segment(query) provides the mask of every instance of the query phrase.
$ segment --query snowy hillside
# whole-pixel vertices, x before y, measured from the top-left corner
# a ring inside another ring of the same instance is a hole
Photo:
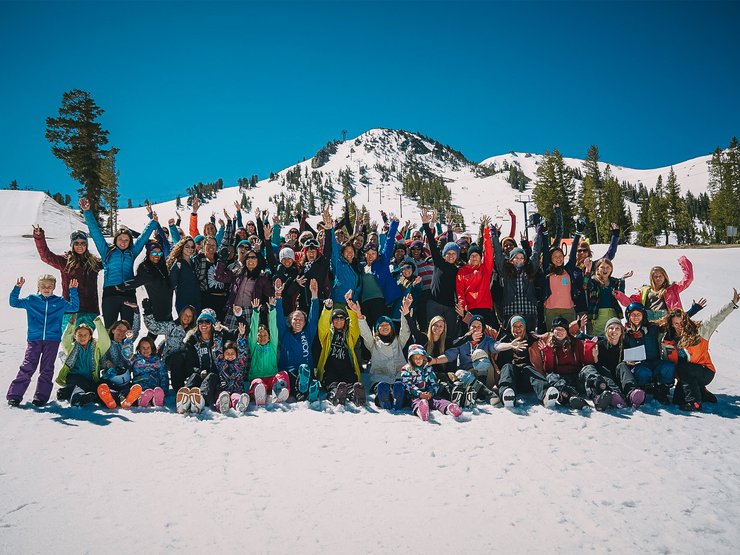
[[[374,129],[337,145],[330,151],[322,149],[318,167],[308,160],[278,172],[274,180],[264,179],[246,193],[255,207],[275,209],[268,199],[287,191],[279,185],[297,165],[306,180],[316,173],[321,182],[332,181],[336,194],[335,212],[340,210],[341,190],[339,173],[348,169],[352,172],[357,193],[354,198],[358,206],[367,205],[373,218],[378,219],[380,209],[415,220],[418,213],[417,203],[410,199],[398,197],[402,190],[401,177],[411,168],[443,177],[452,194],[452,202],[461,212],[469,229],[475,231],[482,215],[489,214],[508,231],[507,207],[514,210],[518,220],[518,230],[523,231],[523,206],[514,202],[519,193],[507,183],[508,172],[486,176],[482,169],[493,167],[500,168],[505,159],[509,164],[517,164],[531,180],[526,191],[531,192],[542,155],[521,153],[512,153],[491,157],[478,164],[469,161],[461,153],[419,135],[398,130]],[[673,165],[684,194],[688,190],[696,194],[707,190],[708,176],[706,163],[709,155]],[[669,168],[641,170],[612,166],[612,171],[618,179],[652,188],[659,174],[666,180]],[[210,215],[211,211],[221,214],[223,208],[233,213],[233,202],[242,199],[237,187],[227,187],[221,191],[201,209],[201,214]],[[121,210],[120,221],[136,229],[146,225],[146,214],[143,208]],[[153,206],[165,219],[174,215],[175,199]],[[565,158],[570,167],[581,167],[582,160]],[[632,214],[636,217],[636,205],[629,203]],[[316,215],[311,222],[319,221]]]
[[[695,195],[707,191],[709,179],[707,162],[711,159],[710,155],[695,158],[672,165],[683,195],[690,191]],[[612,173],[619,182],[626,181],[636,186],[642,183],[648,189],[654,188],[658,176],[662,175],[664,183],[670,170],[670,166],[661,168],[641,170],[600,162],[599,165],[602,172],[610,165]],[[480,165],[500,168],[505,161],[510,165],[516,165],[532,180],[536,179],[537,167],[542,163],[544,156],[539,154],[519,153],[514,152],[489,158],[482,161]],[[564,158],[565,164],[571,168],[582,168],[583,160],[571,158]]]
[[[45,193],[36,191],[20,191],[0,190],[0,237],[32,235],[32,224],[41,224],[46,230],[47,236],[51,238],[56,234],[67,239],[72,231],[85,228],[84,220],[79,214],[68,207],[61,206]]]
[[[740,344],[740,311],[733,312],[711,340],[711,352],[719,374],[709,388],[719,395],[719,404],[706,406],[706,412],[688,415],[651,403],[634,413],[631,409],[601,413],[543,409],[526,396],[515,411],[480,406],[457,421],[437,414],[426,425],[406,411],[395,414],[373,408],[313,410],[301,403],[250,411],[246,417],[208,413],[198,417],[176,415],[170,397],[166,409],[111,411],[98,408],[72,408],[54,403],[36,410],[28,402],[16,410],[0,402],[0,553],[119,553],[129,548],[154,553],[389,553],[594,553],[735,554],[740,543],[740,444],[737,425],[740,414]],[[682,296],[685,304],[703,295],[710,301],[703,318],[730,298],[740,260],[739,249],[660,250],[621,245],[615,261],[615,273],[636,270],[627,290],[642,284],[651,264],[662,264],[674,280],[681,276],[676,259],[684,253],[695,263],[695,282]],[[11,262],[0,267],[0,280],[7,295],[19,274],[29,279],[23,294],[31,293],[34,277],[51,270],[39,260],[30,237],[22,237],[35,221],[44,225],[54,252],[67,250],[69,225],[54,208],[13,191],[0,202],[0,223],[16,222],[18,233],[3,234],[2,253]],[[7,388],[25,351],[25,314],[0,302],[0,384]]]

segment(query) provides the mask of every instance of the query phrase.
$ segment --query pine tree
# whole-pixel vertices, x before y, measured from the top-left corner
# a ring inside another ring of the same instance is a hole
[[[133,204],[131,198],[127,199],[127,208],[133,208]]]
[[[716,149],[709,163],[709,187],[711,195],[709,210],[710,221],[714,227],[715,240],[722,240],[726,235],[727,226],[740,226],[740,147],[737,138],[733,137],[727,150]]]
[[[665,196],[665,192],[662,175],[658,175],[655,188],[651,196],[650,211],[650,216],[652,220],[653,230],[655,235],[665,234],[665,244],[668,245],[670,224],[669,226]]]
[[[554,213],[553,205],[558,204],[561,209],[564,227],[563,232],[565,237],[571,235],[575,229],[573,212],[575,192],[572,177],[559,151],[555,148],[552,153],[545,152],[542,164],[538,165],[536,184],[533,192],[533,196],[539,212],[549,221],[550,229],[555,230]]]
[[[599,159],[598,147],[592,144],[588,151],[587,157],[583,163],[583,183],[578,200],[578,211],[580,216],[587,218],[587,223],[585,233],[587,237],[594,237],[598,243],[600,238],[596,223],[600,221],[601,217],[601,209],[602,179],[598,163]]]
[[[597,231],[599,236],[604,238],[610,236],[610,223],[616,223],[620,229],[628,229],[631,223],[627,213],[627,209],[620,185],[616,178],[612,175],[610,166],[607,166],[602,182],[602,198],[601,203],[602,207],[600,216],[597,222]]]
[[[107,226],[109,235],[112,235],[117,228],[118,224],[118,183],[119,173],[116,167],[116,156],[119,150],[116,148],[111,148],[105,155],[101,162],[100,177],[101,196],[103,201],[107,207],[109,217]]]
[[[640,206],[638,214],[636,243],[641,246],[654,247],[656,243],[653,223],[650,216],[650,195],[646,192],[645,195],[640,198]]]
[[[19,187],[17,181],[15,179],[11,181],[8,188],[10,189],[8,190],[19,190]]]
[[[90,93],[77,89],[63,94],[58,118],[47,117],[46,139],[52,144],[52,153],[64,162],[73,178],[83,186],[77,191],[89,200],[92,212],[97,218],[101,211],[101,195],[100,172],[101,161],[107,153],[102,147],[108,143],[108,132],[96,121],[105,111],[97,106]]]
[[[176,198],[176,209],[179,210],[183,208],[181,196],[179,193]]]

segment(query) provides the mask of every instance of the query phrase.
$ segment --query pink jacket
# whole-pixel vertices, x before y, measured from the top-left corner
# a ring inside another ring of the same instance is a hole
[[[686,256],[681,256],[678,261],[683,273],[683,279],[679,282],[674,282],[667,287],[664,296],[664,300],[669,311],[675,308],[683,309],[682,303],[680,297],[680,293],[691,285],[693,281],[693,266]],[[641,302],[645,307],[648,293],[652,287],[646,285],[641,288],[639,293],[630,296],[618,291],[615,292],[615,296],[622,305],[626,307],[632,302]]]

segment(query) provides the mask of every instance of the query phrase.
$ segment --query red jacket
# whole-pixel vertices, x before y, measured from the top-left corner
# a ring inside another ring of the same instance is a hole
[[[474,309],[493,309],[493,302],[490,290],[490,284],[494,265],[492,244],[490,234],[486,232],[483,240],[484,251],[481,265],[474,268],[469,263],[459,269],[456,280],[456,291],[458,300],[467,310]]]
[[[571,338],[570,343],[570,348],[566,348],[560,347],[556,348],[548,344],[543,350],[537,348],[536,343],[530,350],[530,359],[537,370],[545,374],[553,372],[566,375],[577,374],[585,365],[594,363],[593,354],[593,346],[591,345],[587,348],[585,342],[580,340]]]

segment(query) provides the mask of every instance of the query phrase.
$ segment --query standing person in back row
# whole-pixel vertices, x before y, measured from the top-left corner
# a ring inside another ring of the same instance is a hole
[[[116,287],[134,278],[134,261],[143,249],[151,233],[160,226],[155,214],[134,243],[131,231],[126,228],[121,228],[115,232],[112,246],[107,243],[102,233],[95,215],[90,211],[90,202],[85,198],[79,200],[79,206],[83,213],[91,236],[101,256],[104,273],[102,308],[103,318],[107,326],[120,319],[133,322],[133,309],[125,303],[130,302],[136,303],[136,296],[135,291],[119,291]]]
[[[97,281],[98,274],[102,268],[101,260],[90,252],[88,246],[88,236],[84,231],[76,230],[70,236],[70,250],[62,255],[53,253],[48,247],[44,231],[40,226],[34,226],[33,231],[34,240],[37,250],[42,261],[60,271],[62,280],[62,295],[66,300],[70,301],[69,283],[72,279],[76,279],[78,283],[78,291],[80,308],[77,315],[79,321],[88,320],[91,325],[94,319],[100,312]],[[67,323],[73,313],[66,313],[62,321],[62,329],[66,328]]]

